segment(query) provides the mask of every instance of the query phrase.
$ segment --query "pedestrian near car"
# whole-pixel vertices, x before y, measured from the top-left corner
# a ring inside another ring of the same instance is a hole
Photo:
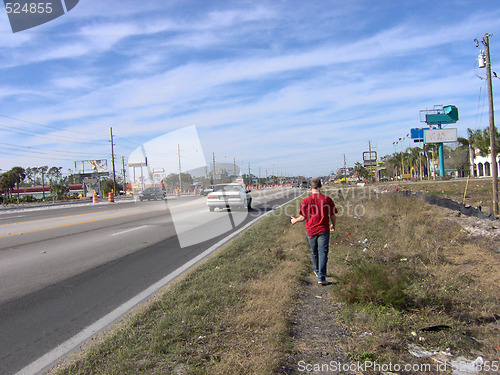
[[[332,199],[320,192],[322,185],[320,179],[313,179],[310,185],[312,193],[302,201],[300,208],[298,217],[291,217],[291,224],[304,221],[307,235],[307,239],[311,249],[313,268],[318,280],[318,284],[327,285],[332,284],[326,278],[329,247],[330,232],[335,231],[337,209]]]

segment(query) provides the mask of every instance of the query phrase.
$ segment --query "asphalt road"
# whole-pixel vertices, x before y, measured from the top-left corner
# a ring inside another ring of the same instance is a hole
[[[14,374],[132,298],[168,275],[239,227],[301,193],[296,189],[275,189],[252,192],[254,208],[250,211],[232,212],[222,211],[208,212],[204,197],[183,197],[165,202],[139,202],[127,201],[108,204],[66,206],[52,209],[29,209],[0,212],[0,374]]]

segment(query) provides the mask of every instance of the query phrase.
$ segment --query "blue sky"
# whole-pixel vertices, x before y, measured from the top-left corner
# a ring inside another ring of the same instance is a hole
[[[81,0],[75,8],[60,18],[26,31],[12,33],[5,10],[0,11],[0,169],[6,170],[14,166],[62,165],[64,173],[74,168],[74,161],[110,158],[109,128],[114,127],[116,157],[127,156],[139,145],[170,132],[196,125],[207,163],[211,161],[213,152],[218,162],[235,162],[256,174],[274,171],[290,175],[314,176],[327,174],[343,165],[344,153],[349,165],[361,160],[370,140],[380,156],[395,152],[393,142],[407,135],[412,127],[421,127],[419,111],[441,104],[458,106],[460,119],[457,125],[459,135],[465,135],[467,129],[488,127],[486,83],[477,77],[486,73],[477,69],[475,38],[481,39],[485,32],[491,33],[492,68],[500,70],[500,4],[498,0],[474,1],[303,0],[299,1],[257,1]],[[497,93],[500,80],[494,79],[493,86]],[[183,157],[189,157],[190,150],[182,150]]]

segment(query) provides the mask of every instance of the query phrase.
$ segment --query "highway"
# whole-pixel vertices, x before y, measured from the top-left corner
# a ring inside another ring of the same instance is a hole
[[[185,196],[164,201],[138,202],[126,200],[109,203],[68,205],[46,209],[20,209],[0,212],[0,374],[14,374],[84,329],[174,271],[238,228],[301,193],[298,189],[276,188],[252,191],[253,209],[248,212],[208,211],[205,197]]]

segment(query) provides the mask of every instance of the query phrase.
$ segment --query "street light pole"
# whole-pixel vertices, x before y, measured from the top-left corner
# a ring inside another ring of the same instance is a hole
[[[180,144],[178,144],[178,161],[179,179],[179,194],[182,190],[182,186],[181,169],[181,161],[180,148]]]
[[[397,146],[398,142],[396,141],[394,142],[393,143],[395,149],[394,156],[395,158],[397,154]],[[397,179],[397,164],[394,165],[395,169],[394,174],[394,178]]]
[[[115,166],[114,151],[113,134],[112,127],[110,127],[110,134],[111,152],[112,163],[113,179],[113,195],[117,194],[116,193],[116,179]]]
[[[404,172],[404,167],[403,150],[403,144],[404,138],[399,138],[399,140],[401,144],[401,160],[402,170],[402,174],[401,178],[403,181],[403,175],[405,171]]]

